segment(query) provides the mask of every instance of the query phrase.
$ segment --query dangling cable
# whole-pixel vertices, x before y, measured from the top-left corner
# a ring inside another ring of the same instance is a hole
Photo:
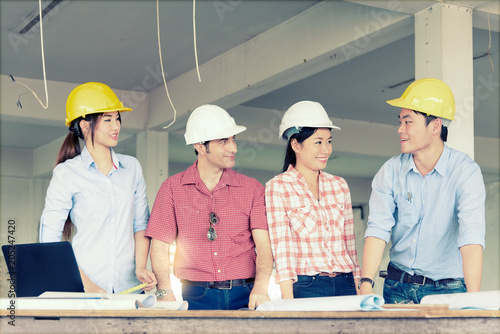
[[[196,32],[196,28],[195,9],[195,1],[197,0],[193,0],[193,34],[194,46],[195,60],[197,73],[199,82],[201,82],[201,78],[199,69],[197,51]]]
[[[489,45],[487,50],[486,51],[487,55],[488,54],[490,62],[492,67],[493,73],[494,76],[495,74],[495,72],[493,63],[491,57],[491,50],[490,52],[491,44],[491,35],[490,18],[490,9],[489,5],[490,3],[488,1],[488,12],[487,17],[489,32]]]
[[[25,84],[15,80],[11,74],[10,76],[13,82],[21,85],[27,88],[35,97],[44,109],[48,109],[48,94],[46,74],[45,61],[44,53],[43,30],[42,8],[41,0],[39,0],[39,13],[40,31],[41,45],[42,63],[44,82],[46,102],[46,105],[43,104],[36,94],[30,87]],[[19,95],[17,105],[18,107],[23,108],[20,100],[21,96],[27,93],[26,92]]]
[[[157,7],[157,28],[158,42],[159,54],[161,70],[165,88],[168,99],[174,111],[174,118],[172,122],[168,125],[163,127],[164,129],[170,127],[176,120],[176,114],[177,112],[170,97],[165,77],[163,63],[162,61],[160,36],[159,15],[159,0],[156,1]]]

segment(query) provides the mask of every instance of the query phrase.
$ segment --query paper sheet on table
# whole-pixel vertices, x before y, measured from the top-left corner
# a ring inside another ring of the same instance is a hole
[[[38,297],[26,297],[11,299],[2,298],[0,301],[0,307],[9,307],[13,300],[17,309],[22,309],[59,310],[63,309],[72,310],[128,310],[141,308],[156,309],[158,308],[172,310],[183,310],[187,309],[187,302],[162,302],[159,307],[155,294],[115,294],[93,293],[78,293],[56,292],[46,292]]]
[[[355,296],[321,297],[313,298],[284,299],[269,301],[257,307],[257,311],[359,311],[384,310],[381,306],[385,303],[383,297],[378,295],[357,295]]]
[[[447,294],[431,295],[426,296],[421,300],[420,304],[449,304],[449,310],[470,309],[500,310],[500,290],[495,290],[493,291],[486,291],[466,293]]]

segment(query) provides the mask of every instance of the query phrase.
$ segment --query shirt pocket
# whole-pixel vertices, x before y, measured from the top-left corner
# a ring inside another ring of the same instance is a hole
[[[175,219],[177,227],[177,232],[180,238],[189,238],[191,237],[197,240],[203,240],[207,238],[207,231],[210,225],[210,216],[204,208],[204,210],[193,205],[186,204],[188,205],[177,205],[174,207],[175,213]]]
[[[398,213],[397,215],[398,219],[398,223],[402,226],[411,227],[415,225],[418,221],[415,207],[412,202],[409,201],[406,197],[402,196],[398,196],[397,201],[397,205]]]
[[[308,236],[314,233],[318,230],[318,223],[317,225],[318,218],[316,212],[312,206],[306,206],[301,208],[292,209],[287,212],[288,217],[290,222],[290,226],[293,231],[297,234],[301,236]]]
[[[328,205],[325,209],[325,214],[324,221],[331,221],[333,225],[333,227],[339,230],[343,235],[344,227],[344,221],[345,223],[344,214],[345,206],[342,204],[330,204],[332,205]]]

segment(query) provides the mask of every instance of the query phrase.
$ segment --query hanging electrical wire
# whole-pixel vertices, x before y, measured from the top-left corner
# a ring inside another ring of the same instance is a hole
[[[488,10],[487,19],[489,31],[489,45],[487,50],[486,51],[487,55],[488,54],[490,62],[492,67],[493,73],[494,76],[495,74],[495,72],[493,63],[491,57],[491,50],[490,52],[491,46],[491,35],[490,18],[490,8],[489,4],[490,4],[488,1]]]
[[[196,24],[195,13],[196,3],[195,5],[196,0],[193,0],[193,35],[194,47],[195,61],[198,78],[199,82],[201,82],[201,78],[199,69],[197,51],[196,32]]]
[[[164,129],[169,127],[173,124],[174,124],[176,120],[176,116],[177,112],[174,106],[169,93],[166,81],[162,59],[161,48],[161,43],[159,19],[159,0],[157,0],[156,2],[157,8],[156,6],[157,12],[157,29],[158,43],[159,55],[160,63],[162,74],[164,85],[168,99],[174,111],[174,118],[172,122],[166,126],[163,127]]]
[[[27,85],[14,79],[13,75],[10,76],[13,82],[21,85],[27,88],[31,92],[45,110],[48,108],[48,101],[49,103],[48,94],[45,63],[44,49],[43,30],[43,26],[42,7],[41,0],[39,0],[39,11],[40,33],[41,45],[42,65],[44,81],[45,94],[46,100],[46,105],[44,105],[37,95],[36,92]],[[29,92],[25,92],[20,94],[16,105],[20,108],[23,108],[20,100],[22,95],[23,95]]]

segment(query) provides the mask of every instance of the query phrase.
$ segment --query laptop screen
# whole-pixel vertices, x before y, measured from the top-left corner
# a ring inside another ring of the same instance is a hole
[[[62,242],[40,243],[8,245],[3,245],[2,249],[9,273],[8,282],[8,286],[14,286],[16,297],[35,297],[47,291],[78,292],[84,292],[83,284],[81,278],[74,253],[70,242],[66,241]]]

